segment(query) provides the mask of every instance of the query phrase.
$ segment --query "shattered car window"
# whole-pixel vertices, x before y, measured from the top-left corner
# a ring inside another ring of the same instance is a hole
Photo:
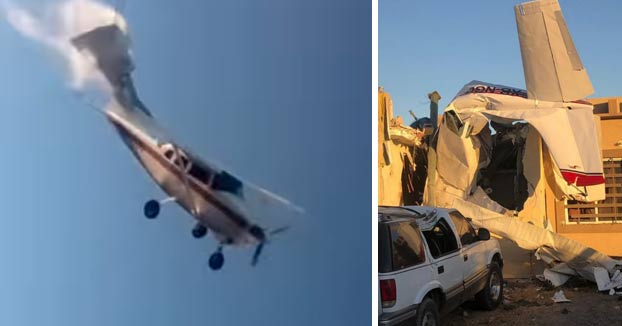
[[[434,258],[438,258],[445,255],[449,254],[458,250],[458,246],[456,238],[453,232],[445,220],[446,219],[441,218],[431,230],[423,232],[431,254]]]

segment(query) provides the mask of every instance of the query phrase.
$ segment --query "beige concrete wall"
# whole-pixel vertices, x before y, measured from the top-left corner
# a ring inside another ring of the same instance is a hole
[[[591,247],[596,250],[604,253],[610,256],[618,257],[622,257],[622,233],[617,232],[601,233],[564,233],[563,235],[569,238]]]
[[[394,142],[390,141],[385,149],[389,151],[386,155],[390,156],[391,164],[389,165],[384,164],[380,165],[379,164],[378,175],[379,196],[378,201],[378,205],[395,206],[403,205],[402,181],[402,172],[404,168],[403,155],[410,150],[407,146],[401,145]]]
[[[528,278],[535,277],[535,275],[542,274],[545,267],[544,262],[537,260],[533,250],[523,250],[510,240],[498,238],[501,247],[501,251],[504,259],[504,265],[503,270],[504,278]]]
[[[608,120],[601,120],[602,139],[601,144],[603,150],[609,150],[618,149],[622,148],[622,119],[610,119]],[[616,143],[621,145],[616,146]]]

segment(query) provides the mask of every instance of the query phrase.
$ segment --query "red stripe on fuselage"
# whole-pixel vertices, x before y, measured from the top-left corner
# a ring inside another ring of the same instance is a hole
[[[578,186],[591,186],[605,183],[605,179],[602,174],[598,173],[592,173],[588,174],[575,171],[561,170],[560,172],[565,180],[570,184],[574,184]]]

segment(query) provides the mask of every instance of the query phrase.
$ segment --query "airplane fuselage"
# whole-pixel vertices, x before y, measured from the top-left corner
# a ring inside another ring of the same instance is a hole
[[[185,152],[173,143],[167,140],[162,141],[148,133],[148,125],[155,122],[152,118],[138,111],[132,112],[131,118],[112,110],[106,110],[106,116],[116,129],[126,144],[147,172],[161,188],[202,225],[212,231],[220,242],[225,244],[244,245],[256,244],[261,242],[248,232],[250,225],[236,196],[227,192],[214,190],[211,186],[214,181],[214,175],[218,171],[210,171],[204,180],[199,180],[188,173],[192,163]]]

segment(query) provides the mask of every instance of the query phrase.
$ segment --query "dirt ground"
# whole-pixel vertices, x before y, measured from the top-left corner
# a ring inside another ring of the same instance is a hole
[[[504,292],[504,303],[493,311],[484,311],[475,307],[473,303],[466,303],[442,319],[440,324],[453,326],[462,325],[500,325],[504,326],[537,325],[622,325],[622,295],[610,295],[598,292],[595,284],[581,280],[570,280],[563,286],[556,289],[536,279],[532,280],[515,280],[506,280]],[[561,289],[571,303],[555,303],[552,299],[554,293]]]

